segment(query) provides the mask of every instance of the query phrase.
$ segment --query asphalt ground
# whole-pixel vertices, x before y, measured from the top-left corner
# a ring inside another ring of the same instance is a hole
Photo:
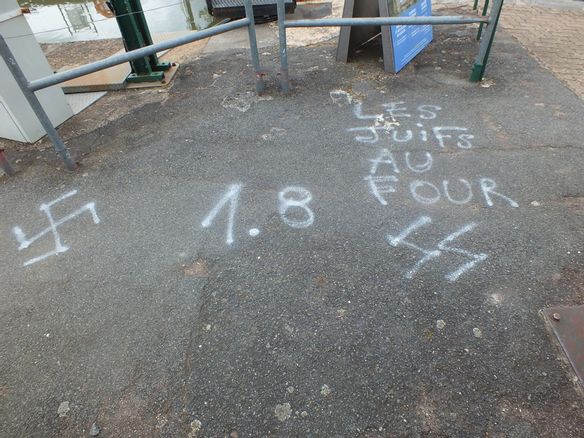
[[[421,436],[578,437],[584,429],[584,403],[581,390],[539,311],[550,305],[583,303],[583,102],[535,62],[505,32],[499,32],[483,87],[466,81],[477,49],[471,30],[457,27],[435,30],[436,41],[399,76],[386,75],[373,48],[348,65],[334,62],[334,43],[290,50],[293,93],[284,96],[276,89],[277,48],[262,51],[270,82],[265,96],[255,97],[247,52],[210,55],[183,66],[171,89],[125,116],[84,134],[82,115],[62,128],[73,153],[84,163],[79,173],[67,173],[50,150],[13,149],[22,169],[17,177],[0,179],[0,435],[10,437],[87,436],[94,422],[102,436],[231,437],[280,436],[365,437]],[[33,235],[48,228],[47,208],[55,221],[79,213],[58,226],[60,247],[50,232],[26,246]],[[136,91],[117,94],[118,106],[146,95]],[[42,210],[38,208],[67,194],[72,195]],[[60,254],[34,260],[58,247]]]

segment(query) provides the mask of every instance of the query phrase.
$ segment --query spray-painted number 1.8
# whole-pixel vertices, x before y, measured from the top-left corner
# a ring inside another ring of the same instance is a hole
[[[315,218],[314,213],[308,205],[312,199],[312,194],[306,189],[302,187],[293,186],[283,189],[278,195],[279,202],[278,211],[283,222],[287,225],[293,228],[306,228],[313,224]],[[233,233],[235,214],[237,208],[242,187],[242,184],[232,184],[218,202],[202,221],[202,227],[207,228],[213,225],[213,221],[222,209],[228,204],[228,218],[226,238],[226,243],[230,246],[234,241]],[[256,228],[252,228],[248,231],[250,236],[259,236],[260,230]]]

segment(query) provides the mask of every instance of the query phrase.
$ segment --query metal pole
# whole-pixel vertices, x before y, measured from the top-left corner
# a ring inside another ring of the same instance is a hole
[[[281,88],[284,93],[290,92],[289,73],[286,34],[285,9],[285,4],[284,0],[277,0],[277,7],[278,23],[279,33],[280,55],[281,66],[280,73],[280,80]]]
[[[2,35],[0,35],[0,54],[6,63],[9,70],[12,74],[18,85],[21,91],[43,127],[47,135],[53,143],[55,151],[64,162],[67,168],[72,171],[77,170],[77,163],[72,159],[68,150],[53,125],[38,99],[34,92],[30,89],[28,81],[16,60],[13,54]]]
[[[479,47],[479,52],[472,69],[470,80],[472,82],[478,82],[482,80],[487,64],[490,51],[494,38],[497,26],[502,9],[503,4],[503,0],[494,0],[491,10],[489,24],[487,27]]]
[[[120,54],[111,56],[107,58],[69,70],[29,82],[29,86],[32,91],[36,91],[82,76],[136,59],[179,46],[220,34],[232,30],[248,26],[249,20],[246,18],[238,20],[186,35]]]
[[[285,21],[285,28],[302,27],[327,27],[360,26],[376,26],[399,25],[442,25],[461,24],[484,23],[489,22],[489,18],[480,16],[407,16],[403,17],[370,17],[348,18],[326,18],[318,19]]]
[[[474,0],[473,7],[472,9],[475,10],[477,10],[478,6],[479,0]]]
[[[147,21],[146,21],[140,0],[110,0],[109,3],[112,7],[114,13],[121,33],[126,52],[153,44]],[[161,62],[155,54],[146,57],[137,59],[130,62],[132,71],[126,80],[130,83],[151,82],[155,82],[164,80],[164,72],[171,68],[171,62]]]
[[[16,172],[12,165],[6,156],[5,157],[4,149],[0,149],[0,168],[2,168],[5,173],[9,176],[13,176],[17,173]]]
[[[489,4],[489,0],[485,0],[484,6],[482,12],[482,16],[486,16],[488,9]],[[480,22],[479,27],[477,34],[477,41],[480,41],[482,32],[483,30],[483,23],[481,23]]]
[[[248,29],[252,62],[255,74],[255,83],[256,93],[259,94],[264,90],[263,73],[261,67],[257,42],[257,38],[255,28],[255,19],[251,0],[244,0],[244,4],[246,17],[249,20]]]

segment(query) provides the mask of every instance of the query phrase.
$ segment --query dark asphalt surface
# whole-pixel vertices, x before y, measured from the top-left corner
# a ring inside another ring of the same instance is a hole
[[[247,54],[210,56],[183,67],[167,97],[91,133],[75,137],[68,143],[84,164],[80,173],[67,174],[47,149],[37,161],[22,152],[23,170],[17,178],[0,180],[0,436],[7,437],[87,437],[93,422],[101,429],[100,437],[257,437],[383,437],[408,436],[579,437],[584,431],[584,398],[538,311],[549,305],[584,303],[584,198],[584,104],[501,31],[494,47],[486,88],[466,82],[477,49],[466,30],[452,28],[436,31],[437,42],[399,76],[385,76],[375,55],[347,65],[333,62],[334,44],[291,50],[292,95],[282,96],[272,82],[264,98],[254,97]],[[56,220],[93,201],[100,224],[86,212],[58,228],[67,251],[25,267],[23,263],[55,247],[49,235],[20,251],[12,227],[19,226],[28,237],[49,225],[39,206],[75,189],[78,193],[51,208]],[[375,177],[395,176],[392,193],[383,193],[384,206],[371,194],[366,177],[383,147],[392,152],[399,175],[391,163],[380,163]],[[363,115],[381,114],[378,143],[360,143],[350,128],[374,126],[376,119],[359,120],[354,114],[359,101]],[[200,225],[232,185],[239,187],[207,228]],[[491,194],[492,207],[480,187],[481,177],[496,181],[497,191],[519,204]],[[410,170],[405,153],[416,164],[430,152],[433,167],[423,174]],[[436,195],[429,182],[440,190],[440,199],[429,205],[414,200],[409,185],[421,180],[418,196],[429,200]],[[421,217],[431,221],[392,246],[390,241]],[[401,101],[410,117],[392,119],[383,104]],[[448,131],[442,149],[430,129],[437,126],[467,128],[463,131]],[[410,128],[414,139],[399,145],[389,139],[393,131],[406,135]],[[265,67],[276,69],[276,49],[264,52]],[[459,133],[473,135],[471,149],[456,145]],[[233,207],[233,244],[227,245],[229,208]],[[407,278],[423,254],[411,244],[427,250],[427,262]],[[419,109],[419,105],[440,106],[433,117]],[[470,184],[473,199],[461,205],[467,194],[462,178]],[[446,277],[464,265],[466,270],[453,282]],[[444,193],[445,179],[455,202],[449,202]]]

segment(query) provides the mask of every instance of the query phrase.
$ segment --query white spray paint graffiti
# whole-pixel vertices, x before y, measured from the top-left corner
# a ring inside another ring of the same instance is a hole
[[[432,128],[432,131],[437,141],[440,148],[444,149],[446,146],[444,140],[452,138],[452,134],[443,134],[444,131],[453,131],[457,132],[463,131],[467,131],[467,128],[461,127],[441,127],[437,126]],[[458,134],[456,146],[462,149],[469,149],[473,147],[470,141],[474,136],[470,134]]]
[[[473,148],[474,136],[467,127],[436,122],[443,108],[436,105],[420,105],[416,107],[410,107],[403,101],[382,104],[384,114],[366,113],[361,102],[353,102],[353,114],[356,120],[364,122],[362,126],[350,127],[346,130],[354,136],[354,141],[370,146],[383,142],[385,147],[378,149],[377,155],[368,157],[369,167],[368,174],[364,177],[369,193],[381,206],[388,206],[391,202],[390,195],[400,191],[405,186],[413,200],[419,204],[427,206],[443,201],[460,206],[471,203],[476,193],[489,208],[496,204],[517,209],[519,203],[497,191],[497,184],[493,179],[480,177],[473,181],[463,178],[442,179],[436,183],[420,178],[421,174],[430,173],[434,164],[434,157],[431,151],[432,146],[438,151],[450,149],[467,150]],[[450,246],[451,242],[474,229],[476,224],[470,223],[444,238],[433,249],[426,249],[411,242],[406,238],[419,228],[432,222],[429,216],[422,216],[396,237],[388,235],[387,239],[390,245],[395,247],[402,245],[421,252],[423,256],[406,274],[406,278],[412,278],[422,266],[446,253],[462,256],[469,260],[454,271],[446,274],[446,279],[453,281],[488,257],[483,253],[475,254],[466,250]],[[419,146],[422,143],[427,150],[406,150],[411,146]]]
[[[412,197],[416,202],[427,205],[434,204],[442,199],[442,193],[436,185],[426,180],[415,180],[410,183],[410,190]],[[455,199],[452,195],[451,182],[447,180],[442,181],[442,187],[446,200],[455,205],[463,205],[469,203],[474,197],[471,181],[461,178],[456,179],[461,184],[456,184],[460,187],[465,187],[461,190],[459,187],[456,191],[461,194],[460,199]],[[513,208],[517,208],[519,206],[517,202],[507,196],[495,191],[497,185],[494,180],[487,178],[478,178],[479,186],[486,205],[489,207],[494,207],[493,197],[497,197]],[[462,195],[466,192],[466,195]]]
[[[441,195],[438,189],[432,184],[426,181],[419,180],[415,180],[410,183],[410,190],[413,198],[418,202],[424,204],[433,204],[440,200]],[[420,193],[420,188],[425,188],[430,189],[425,191],[426,195]],[[430,191],[432,194],[428,195]]]
[[[338,105],[340,107],[351,104],[353,101],[353,97],[347,92],[343,90],[337,89],[339,90],[334,90],[329,93],[333,103],[334,104]]]
[[[442,110],[442,108],[438,106],[434,105],[420,105],[417,109],[420,114],[419,115],[420,118],[425,120],[429,120],[434,119],[437,117],[437,112],[441,110]]]
[[[369,136],[361,135],[357,135],[355,138],[356,141],[363,143],[369,143],[374,144],[379,141],[379,136],[378,131],[386,132],[386,129],[384,128],[373,126],[368,127],[364,127],[350,128],[349,127],[348,132],[360,132],[364,131],[369,134]]]
[[[418,152],[407,152],[403,153],[399,152],[392,152],[386,148],[381,148],[377,156],[378,157],[368,159],[372,164],[370,168],[370,174],[375,175],[377,172],[379,167],[384,164],[387,164],[390,168],[389,170],[397,174],[401,173],[399,162],[401,161],[405,162],[405,167],[409,170],[415,173],[424,173],[431,170],[433,163],[433,157],[431,153],[426,151],[421,151],[424,155],[424,162],[413,163],[414,159],[411,157]],[[396,159],[395,157],[400,158],[400,160]],[[403,156],[403,161],[401,158]]]
[[[52,234],[55,245],[55,249],[46,253],[28,260],[24,264],[24,266],[31,265],[52,256],[68,251],[69,247],[63,244],[60,235],[58,231],[58,227],[74,219],[86,211],[90,213],[95,224],[99,224],[100,220],[96,212],[95,203],[93,202],[88,203],[66,216],[56,221],[50,208],[60,202],[77,194],[77,190],[73,190],[48,203],[42,203],[39,210],[46,215],[49,222],[49,226],[37,234],[27,239],[25,234],[21,228],[17,226],[12,229],[20,245],[18,249],[21,250],[28,248],[34,242],[48,234]]]
[[[454,205],[465,205],[473,200],[473,187],[478,195],[482,194],[486,205],[491,208],[496,204],[517,208],[519,203],[497,191],[497,184],[492,178],[480,177],[475,181],[459,178],[433,183],[422,179],[407,180],[431,171],[434,163],[433,154],[427,150],[395,151],[388,147],[379,148],[377,156],[368,159],[369,165],[368,173],[364,178],[371,195],[383,206],[390,205],[386,195],[394,193],[401,187],[409,187],[411,197],[420,204],[429,205],[444,199]],[[377,143],[382,135],[386,135],[389,144],[403,149],[406,144],[424,142],[424,149],[430,149],[432,140],[438,150],[450,148],[469,149],[473,147],[471,141],[474,137],[465,126],[425,126],[420,121],[435,120],[442,108],[434,105],[421,105],[410,112],[404,102],[395,102],[382,105],[385,110],[379,114],[365,114],[361,103],[342,90],[334,90],[330,95],[333,103],[340,106],[351,105],[356,119],[369,122],[369,126],[349,128],[349,132],[367,133],[355,137],[356,141],[363,143]],[[446,280],[453,282],[487,258],[486,254],[473,252],[452,245],[454,241],[478,227],[474,222],[468,223],[445,237],[429,249],[411,241],[412,237],[419,229],[432,223],[432,217],[420,216],[396,236],[386,235],[387,244],[395,248],[402,246],[421,253],[421,257],[404,275],[410,280],[428,263],[446,254],[464,258],[464,263],[445,275]],[[44,236],[52,234],[55,246],[53,250],[24,262],[26,266],[69,250],[62,242],[58,230],[61,225],[74,219],[86,211],[90,213],[95,224],[100,222],[93,202],[87,204],[59,220],[55,220],[51,207],[75,195],[78,191],[71,191],[49,203],[40,205],[40,210],[48,217],[49,227],[28,239],[20,227],[14,227],[13,232],[20,244],[19,250],[25,249]],[[315,221],[312,192],[303,187],[290,185],[279,192],[277,210],[282,221],[291,228],[304,229],[313,225]],[[243,188],[242,184],[231,184],[201,223],[202,228],[210,228],[224,209],[227,223],[226,240],[227,246],[234,243],[235,218]],[[261,137],[265,140],[270,140],[285,133],[284,129],[274,127]],[[260,228],[252,227],[246,233],[251,237],[260,236]],[[247,105],[232,107],[242,111],[249,109]]]
[[[430,181],[418,179],[410,181],[400,181],[409,178],[408,171],[414,174],[428,173],[432,168],[434,161],[431,151],[393,151],[388,148],[381,148],[376,157],[367,159],[371,164],[368,175],[364,177],[370,193],[381,205],[386,206],[389,201],[385,195],[398,192],[400,184],[406,184],[413,200],[424,205],[432,205],[444,199],[454,205],[466,205],[474,199],[473,186],[469,179],[461,178],[442,181],[436,184]],[[367,126],[349,128],[347,132],[356,133],[355,140],[361,143],[374,144],[379,142],[382,134],[387,134],[387,140],[390,145],[398,147],[407,145],[416,141],[427,143],[429,134],[438,150],[454,147],[461,149],[469,149],[473,146],[471,140],[475,138],[466,127],[454,126],[433,126],[426,130],[420,121],[435,120],[442,108],[435,105],[420,105],[410,112],[404,101],[382,104],[385,113],[365,113],[361,102],[353,102],[353,114],[357,120],[369,121],[371,125]],[[507,196],[495,191],[497,184],[490,178],[478,178],[479,189],[487,206],[492,208],[494,198],[499,198],[513,208],[519,207],[516,201]],[[416,128],[409,129],[400,125],[405,123],[415,124]],[[403,154],[404,163],[395,159],[399,154]],[[412,154],[424,153],[424,157],[417,157]],[[405,175],[401,173],[400,169],[406,170]],[[386,119],[391,118],[391,123]]]
[[[367,120],[372,121],[372,125],[363,127],[349,128],[348,132],[364,132],[370,135],[367,136],[363,135],[357,135],[354,139],[362,143],[377,143],[379,140],[379,133],[390,133],[395,126],[399,126],[399,122],[396,121],[394,117],[390,114],[391,120],[387,120],[383,113],[377,114],[363,114],[362,105],[361,101],[353,104],[353,113],[356,118],[360,120]]]
[[[400,101],[401,102],[392,102],[381,105],[385,108],[385,111],[389,114],[392,119],[400,118],[407,118],[412,117],[412,114],[408,113],[408,109],[404,102]],[[435,105],[421,105],[417,107],[418,117],[425,120],[435,119],[437,116],[437,112],[443,108]]]
[[[279,213],[284,223],[293,228],[306,228],[312,225],[315,217],[313,211],[308,207],[308,203],[312,200],[312,194],[306,189],[302,187],[287,187],[278,194],[278,197],[280,201],[279,209]],[[307,219],[301,220],[289,218],[287,213],[290,208],[298,208],[303,209]],[[300,199],[297,200],[287,196],[293,193],[299,194]]]
[[[410,157],[411,152],[406,152],[405,155],[406,167],[407,165],[408,169],[416,173],[424,173],[429,171],[432,167],[433,162],[433,158],[430,152],[425,152],[426,161],[422,164],[418,164],[412,165]]]
[[[377,158],[368,160],[372,163],[372,165],[370,170],[370,174],[375,175],[377,172],[380,165],[385,164],[390,165],[394,173],[400,173],[393,155],[389,150],[384,148],[380,152]]]
[[[382,124],[385,120],[384,114],[368,114],[370,115],[363,114],[362,103],[360,102],[356,102],[353,106],[353,113],[356,118],[360,120],[373,120]]]
[[[398,122],[388,122],[384,120],[383,122],[375,121],[373,125],[348,128],[347,132],[361,132],[365,134],[357,135],[354,139],[359,142],[373,144],[378,143],[380,139],[380,134],[388,134],[390,142],[398,144],[409,143],[415,138],[419,137],[422,142],[429,142],[428,132],[421,123],[415,124],[419,129],[400,129],[396,126]],[[435,141],[437,146],[441,149],[446,149],[451,143],[456,145],[460,149],[468,149],[472,148],[472,144],[471,140],[474,139],[474,135],[465,133],[454,134],[452,133],[448,134],[447,131],[464,132],[469,130],[464,127],[432,127],[431,132]],[[446,143],[447,138],[452,140]]]
[[[383,194],[391,193],[395,193],[395,187],[392,183],[398,182],[398,178],[392,175],[382,176],[369,175],[364,178],[369,184],[369,188],[372,195],[379,201],[381,205],[385,206],[389,204],[383,196]]]
[[[480,183],[481,189],[486,200],[488,206],[490,207],[494,206],[492,201],[491,196],[492,195],[496,196],[508,202],[511,207],[516,208],[519,206],[517,202],[506,196],[496,192],[494,190],[497,186],[494,180],[487,178],[481,178]]]
[[[451,282],[457,281],[459,277],[474,267],[478,263],[485,260],[488,256],[482,253],[475,254],[463,249],[449,246],[454,240],[473,230],[478,225],[474,223],[467,224],[458,230],[450,234],[440,241],[434,249],[425,249],[405,239],[418,229],[424,226],[432,223],[432,218],[425,216],[421,216],[406,228],[398,236],[387,235],[386,240],[393,248],[402,245],[420,252],[424,255],[417,261],[414,266],[405,273],[406,279],[412,279],[415,274],[428,262],[441,256],[445,252],[462,256],[466,258],[470,259],[455,270],[445,275],[446,279]]]
[[[356,135],[355,140],[361,143],[375,144],[379,142],[381,133],[387,134],[391,142],[397,144],[410,143],[415,137],[424,142],[428,142],[428,132],[422,123],[414,124],[418,129],[401,129],[399,119],[410,119],[432,120],[437,118],[438,113],[442,108],[435,105],[421,105],[416,108],[416,113],[410,113],[405,103],[400,101],[382,104],[388,117],[392,121],[387,121],[385,114],[364,114],[362,102],[353,103],[353,114],[359,120],[367,120],[372,122],[370,126],[365,126],[348,128],[347,132],[364,134]],[[434,126],[429,129],[434,137],[437,146],[441,149],[448,147],[446,140],[451,139],[450,143],[454,144],[461,149],[469,149],[473,147],[471,141],[474,137],[466,127],[454,126]]]
[[[211,226],[215,218],[225,204],[229,203],[229,207],[227,231],[226,243],[230,245],[234,242],[233,233],[234,221],[235,213],[242,185],[240,184],[233,184],[210,212],[204,219],[201,224],[203,228],[207,228]]]
[[[472,183],[463,177],[456,180],[443,180],[440,187],[428,181],[416,179],[409,183],[409,187],[412,198],[418,203],[426,205],[435,204],[443,198],[455,205],[461,205],[468,204],[474,197]],[[371,164],[368,175],[363,178],[368,184],[369,192],[384,206],[388,205],[388,200],[382,195],[396,192],[398,187],[394,184],[400,181],[397,175],[401,175],[400,166],[400,161],[395,158],[402,153],[394,153],[383,147],[376,157],[368,160]],[[490,178],[478,178],[479,186],[487,206],[492,207],[494,196],[505,201],[514,209],[519,205],[510,198],[495,191],[496,183]],[[411,153],[407,152],[403,153],[403,159],[406,168],[415,173],[424,173],[431,170],[433,162],[432,154],[425,151],[425,161],[417,164],[412,164]]]
[[[398,182],[400,180],[394,175],[376,175],[381,165],[382,166],[387,167],[387,171],[399,174],[400,172],[393,154],[389,150],[384,148],[380,152],[376,158],[368,160],[372,163],[370,169],[370,174],[364,178],[368,183],[370,193],[384,206],[389,205],[383,194],[393,193],[396,191],[394,183]]]
[[[306,228],[310,226],[314,223],[315,217],[313,210],[308,206],[312,199],[312,194],[306,189],[302,187],[292,186],[287,187],[278,194],[279,204],[278,211],[283,222],[287,225],[293,228]],[[235,216],[242,188],[242,184],[233,184],[227,188],[226,192],[203,220],[201,224],[203,228],[208,228],[212,226],[216,217],[225,206],[229,204],[226,238],[226,244],[231,245],[235,242],[234,233]],[[248,230],[249,237],[257,237],[260,233],[260,229],[253,227]],[[292,208],[301,210],[302,219],[295,218],[289,213]]]
[[[458,205],[462,205],[467,203],[471,201],[473,197],[473,194],[471,185],[466,179],[459,178],[458,181],[463,184],[466,188],[468,192],[466,198],[460,199],[454,199],[451,195],[448,189],[449,183],[448,179],[443,181],[443,185],[444,193],[447,199],[452,203]]]
[[[394,129],[392,131],[392,138],[393,142],[398,143],[407,143],[411,141],[413,137],[413,132],[410,130],[405,130],[405,133],[400,134],[400,130]]]
[[[405,102],[401,101],[399,102],[390,102],[382,105],[385,109],[385,110],[389,115],[392,119],[401,118],[410,118],[412,114],[406,113],[408,107],[400,106],[405,104]]]
[[[428,137],[427,132],[425,129],[421,129],[419,133],[421,141],[426,142],[428,141]],[[424,125],[421,123],[416,123],[416,126],[420,128],[424,128]]]

